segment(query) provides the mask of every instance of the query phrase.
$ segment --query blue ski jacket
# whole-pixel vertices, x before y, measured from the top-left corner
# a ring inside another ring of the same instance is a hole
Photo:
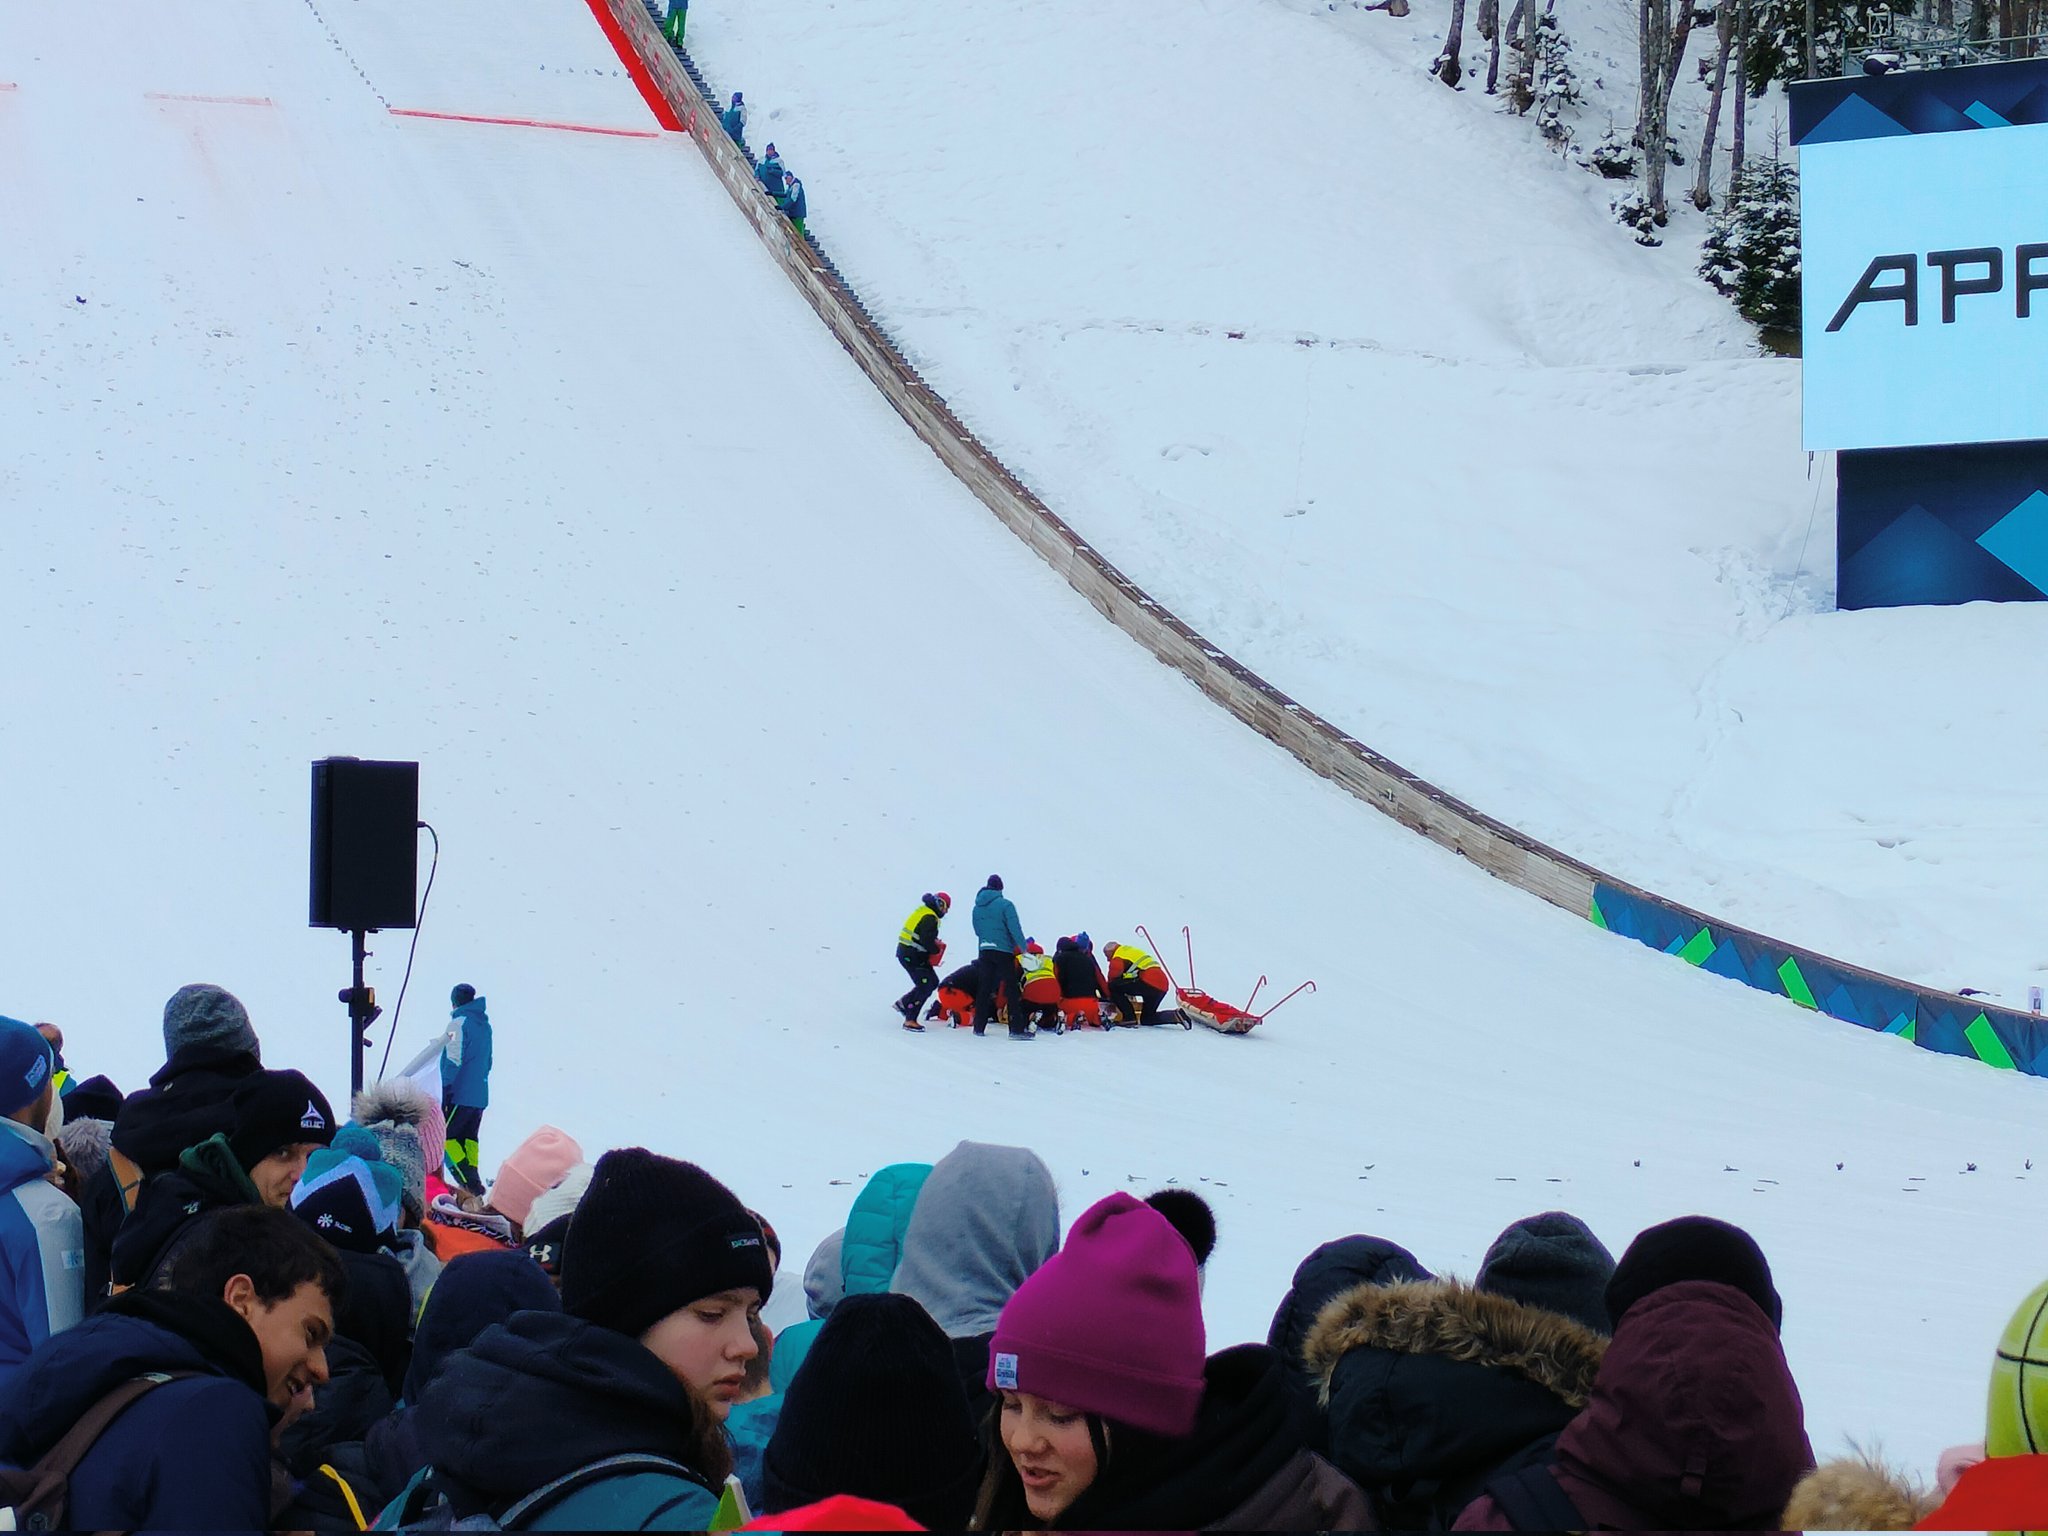
[[[492,1064],[492,1029],[486,1010],[486,998],[479,996],[451,1011],[451,1020],[460,1024],[459,1060],[453,1059],[445,1048],[440,1067],[444,1096],[454,1107],[488,1108],[488,1079]]]
[[[1014,905],[1001,891],[991,887],[984,887],[976,895],[972,917],[972,925],[982,950],[993,950],[1008,954],[1021,953],[1027,941]]]
[[[46,1136],[12,1120],[0,1120],[0,1392],[37,1347],[52,1335],[76,1325],[84,1314],[84,1236],[81,1209],[45,1177],[55,1165],[54,1147]]]

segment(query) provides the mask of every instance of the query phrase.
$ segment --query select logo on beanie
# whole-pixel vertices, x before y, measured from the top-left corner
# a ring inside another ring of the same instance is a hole
[[[995,1387],[999,1390],[1018,1390],[1018,1356],[1013,1353],[999,1353],[995,1355],[994,1366]]]
[[[328,1128],[328,1122],[320,1109],[309,1098],[299,1123],[302,1129],[320,1130]]]

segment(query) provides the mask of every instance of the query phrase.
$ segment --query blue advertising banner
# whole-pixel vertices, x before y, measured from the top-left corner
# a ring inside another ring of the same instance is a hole
[[[1809,449],[1864,449],[2048,439],[2048,61],[2028,61],[1795,84],[1791,94],[1794,141],[1800,147],[1805,443]]]

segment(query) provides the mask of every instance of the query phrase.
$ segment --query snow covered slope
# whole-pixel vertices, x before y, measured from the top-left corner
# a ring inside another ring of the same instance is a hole
[[[2017,1006],[2047,963],[2021,873],[2048,856],[2038,777],[2048,606],[1833,615],[1830,465],[1810,469],[1799,447],[1797,362],[1759,357],[1749,330],[1693,273],[1703,221],[1681,202],[1691,167],[1671,171],[1676,215],[1663,250],[1641,251],[1607,213],[1616,184],[1566,163],[1476,89],[1450,93],[1425,73],[1441,38],[1442,7],[1420,4],[1407,21],[1307,0],[1133,0],[1113,6],[699,0],[691,46],[718,83],[747,92],[755,147],[772,138],[806,180],[814,225],[868,300],[963,417],[1092,541],[1208,636],[1372,745],[1477,806],[1622,877],[1747,925],[1918,981],[1991,988]],[[1558,0],[1589,98],[1575,125],[1589,143],[1633,102],[1633,5]],[[1673,119],[1691,157],[1705,91],[1687,64]],[[1773,106],[1752,107],[1751,153],[1768,152]]]
[[[1467,1274],[1506,1221],[1557,1205],[1581,1212],[1617,1249],[1645,1222],[1702,1209],[1752,1226],[1778,1263],[1789,1345],[1823,1446],[1875,1432],[1920,1461],[1976,1424],[1991,1339],[2040,1269],[2040,1084],[1867,1035],[1686,970],[1484,878],[1298,769],[1108,628],[914,443],[778,275],[690,147],[671,140],[392,116],[389,107],[645,131],[650,123],[580,3],[164,1],[101,33],[50,7],[0,10],[0,341],[0,557],[7,569],[1,1009],[67,1025],[75,1064],[135,1086],[159,1058],[157,1010],[179,982],[217,979],[249,1001],[271,1058],[344,1085],[346,940],[303,928],[306,762],[332,752],[422,759],[425,809],[446,848],[399,1037],[400,1060],[426,1036],[456,980],[488,995],[499,1035],[486,1162],[544,1118],[596,1148],[638,1140],[710,1163],[773,1218],[800,1261],[882,1161],[939,1156],[962,1136],[1030,1143],[1049,1159],[1071,1216],[1107,1190],[1181,1180],[1211,1194],[1223,1228],[1207,1299],[1218,1342],[1259,1336],[1297,1258],[1331,1235],[1378,1229]],[[1240,996],[1261,971],[1322,985],[1248,1040],[1177,1032],[1010,1043],[896,1029],[891,938],[918,891],[941,885],[960,899],[1000,870],[1034,934],[1196,930],[1205,985]],[[404,936],[382,936],[372,979],[395,1002]]]

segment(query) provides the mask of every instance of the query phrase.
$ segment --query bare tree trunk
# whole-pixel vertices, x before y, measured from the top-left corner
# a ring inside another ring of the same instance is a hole
[[[1735,0],[1737,15],[1735,56],[1736,60],[1736,108],[1731,147],[1730,191],[1732,195],[1744,172],[1747,104],[1748,100],[1746,57],[1749,43],[1749,0]]]
[[[1934,18],[1937,25],[1944,27],[1952,27],[1954,23],[1954,0],[1935,0],[1935,14]]]
[[[1692,200],[1695,207],[1704,211],[1712,206],[1711,177],[1715,146],[1734,31],[1734,0],[1720,0],[1717,12],[1717,54],[1709,105]]]
[[[1500,38],[1499,0],[1480,0],[1477,24],[1479,35],[1489,44],[1489,61],[1486,84],[1486,92],[1491,95],[1494,91],[1497,79]]]
[[[1432,72],[1447,86],[1456,88],[1462,76],[1461,50],[1467,0],[1453,0],[1448,33],[1442,50],[1432,67]]]
[[[1645,201],[1654,219],[1661,224],[1668,215],[1665,186],[1668,163],[1668,109],[1667,66],[1671,43],[1671,19],[1666,0],[1639,0],[1639,38],[1641,62],[1638,133],[1643,159]]]
[[[1526,114],[1534,107],[1538,86],[1537,76],[1538,58],[1537,32],[1539,17],[1538,0],[1521,0],[1516,11],[1523,19],[1522,40],[1523,56],[1511,94],[1512,105],[1517,113]]]
[[[1680,15],[1671,43],[1664,98],[1668,101],[1675,87],[1683,61],[1694,19],[1694,5],[1691,0],[1676,0],[1680,8]]]
[[[1805,50],[1803,79],[1811,80],[1816,77],[1816,9],[1815,0],[1805,0]]]

